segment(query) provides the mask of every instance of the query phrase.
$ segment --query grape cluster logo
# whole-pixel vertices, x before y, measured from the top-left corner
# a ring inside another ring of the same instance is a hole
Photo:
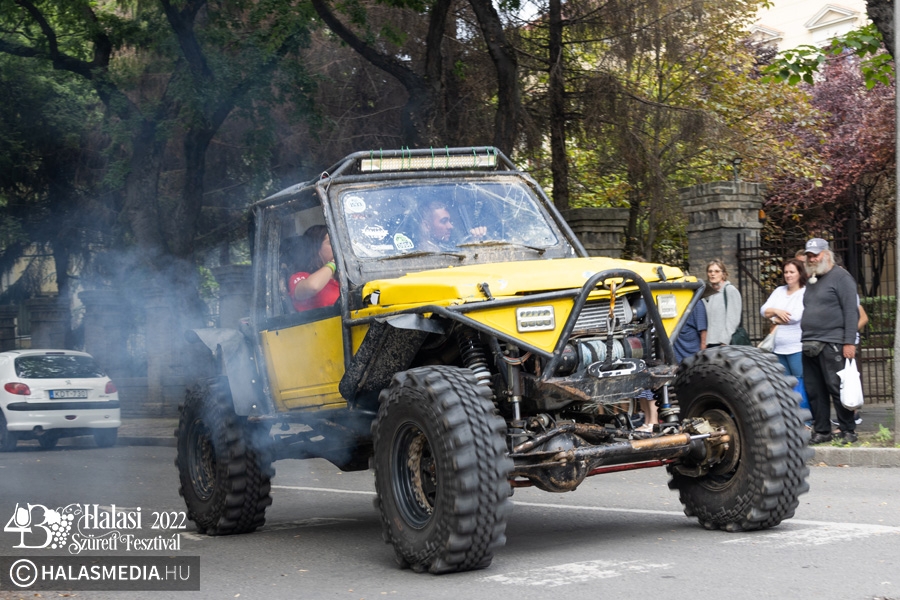
[[[74,523],[77,517],[82,511],[80,506],[76,504],[71,504],[65,507],[52,509],[40,504],[28,503],[24,506],[17,504],[12,516],[4,527],[3,532],[19,534],[19,544],[13,547],[19,549],[39,549],[48,548],[55,549],[65,547]]]

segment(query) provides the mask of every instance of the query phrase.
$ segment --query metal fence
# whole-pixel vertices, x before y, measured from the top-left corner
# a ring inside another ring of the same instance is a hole
[[[896,276],[896,232],[894,228],[880,229],[852,231],[847,235],[833,239],[832,243],[836,258],[857,280],[861,304],[870,319],[861,333],[859,362],[867,403],[893,403],[892,369],[897,287]],[[758,246],[748,246],[739,233],[737,260],[738,267],[737,284],[743,296],[743,323],[755,344],[768,333],[768,321],[761,317],[759,310],[776,286],[782,285],[781,268],[784,261],[794,257],[795,253],[803,247],[801,242],[791,240],[763,243]]]

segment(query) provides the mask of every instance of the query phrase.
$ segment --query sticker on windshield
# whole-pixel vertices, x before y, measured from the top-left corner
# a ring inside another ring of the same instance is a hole
[[[375,240],[381,240],[388,236],[388,231],[380,225],[369,225],[362,229],[362,235],[368,238]]]
[[[404,251],[410,250],[414,248],[414,244],[412,240],[403,233],[396,233],[393,238],[394,246],[397,250]]]
[[[363,213],[366,209],[366,205],[364,199],[359,196],[347,196],[344,201],[345,213]]]

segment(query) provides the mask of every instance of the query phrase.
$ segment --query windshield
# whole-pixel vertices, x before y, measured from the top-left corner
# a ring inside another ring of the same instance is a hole
[[[555,228],[550,224],[530,189],[519,181],[467,181],[444,183],[418,182],[414,185],[396,185],[389,187],[355,187],[345,190],[340,197],[341,212],[349,234],[354,254],[360,258],[385,258],[424,253],[457,253],[474,248],[504,246],[523,248],[541,255],[545,249],[559,244]]]

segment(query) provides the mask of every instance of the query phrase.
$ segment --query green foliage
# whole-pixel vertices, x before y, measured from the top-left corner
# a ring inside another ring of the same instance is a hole
[[[869,320],[861,340],[863,347],[893,348],[895,328],[897,303],[896,296],[886,296],[860,297],[860,303],[868,316]]]
[[[781,52],[773,63],[769,65],[763,70],[764,78],[769,81],[787,82],[791,86],[804,82],[813,86],[815,75],[821,72],[827,61],[849,52],[854,54],[861,59],[860,66],[867,88],[871,89],[876,85],[890,85],[894,74],[894,66],[892,57],[883,51],[881,35],[872,23],[832,39],[830,44],[821,47],[809,45],[803,45]]]
[[[199,294],[201,299],[207,302],[218,298],[219,287],[220,287],[211,270],[207,267],[202,265],[197,267],[198,271],[199,287]]]
[[[880,443],[889,443],[893,441],[893,434],[891,430],[881,424],[878,425],[878,430],[872,437],[873,441]]]

